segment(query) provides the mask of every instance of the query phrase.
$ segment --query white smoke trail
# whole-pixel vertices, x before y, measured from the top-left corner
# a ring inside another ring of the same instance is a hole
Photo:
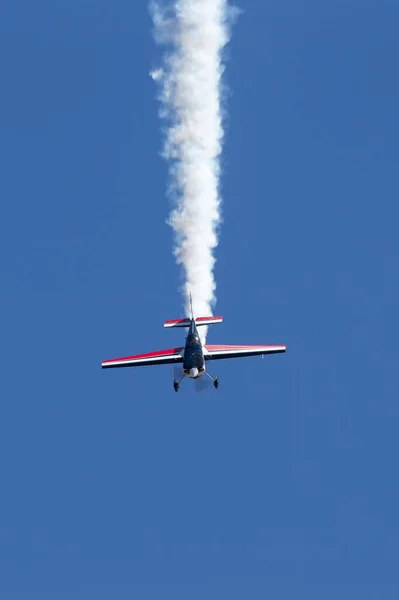
[[[156,1],[151,6],[157,42],[169,45],[170,49],[164,60],[164,67],[151,73],[153,79],[161,83],[162,117],[168,120],[164,156],[171,161],[171,192],[175,201],[175,207],[168,220],[176,235],[175,257],[183,267],[185,278],[184,289],[186,311],[189,315],[189,293],[192,293],[195,315],[200,316],[211,315],[211,308],[215,303],[215,282],[213,272],[215,260],[213,252],[218,243],[217,230],[220,220],[219,178],[220,174],[219,158],[222,150],[223,129],[222,125],[221,80],[223,71],[222,51],[229,39],[229,26],[236,11],[228,6],[228,0],[179,0],[162,6]],[[200,331],[204,341],[207,331]]]

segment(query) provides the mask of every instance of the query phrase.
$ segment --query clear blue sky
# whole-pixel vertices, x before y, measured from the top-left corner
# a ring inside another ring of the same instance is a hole
[[[224,223],[217,255],[217,311],[225,320],[210,331],[209,343],[287,343],[288,354],[220,363],[212,371],[221,378],[219,391],[196,395],[188,381],[174,394],[169,367],[101,372],[101,359],[166,348],[181,342],[181,332],[163,330],[163,320],[180,317],[179,272],[172,255],[172,233],[165,223],[169,209],[165,196],[167,166],[159,156],[161,138],[155,87],[147,73],[159,63],[160,51],[153,42],[146,2],[133,0],[2,0],[0,7],[1,314],[0,443],[0,596],[2,600],[214,599],[395,600],[399,597],[398,372],[398,122],[399,88],[397,73],[399,4],[391,0],[239,0],[244,11],[234,30],[226,76],[231,91],[222,178]]]

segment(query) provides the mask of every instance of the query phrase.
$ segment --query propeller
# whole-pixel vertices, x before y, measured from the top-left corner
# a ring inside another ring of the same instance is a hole
[[[194,380],[195,388],[195,392],[198,393],[208,392],[212,389],[213,385],[210,379],[205,375],[203,375],[203,376],[199,378]]]
[[[205,374],[201,377],[187,382],[189,385],[191,381],[194,383],[194,387],[195,393],[209,392],[213,386],[211,381]],[[180,381],[182,374],[182,369],[176,365],[170,368],[170,376],[172,381]]]

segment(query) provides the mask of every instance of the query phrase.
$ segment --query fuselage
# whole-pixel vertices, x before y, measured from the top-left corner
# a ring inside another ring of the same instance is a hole
[[[205,372],[205,361],[201,342],[194,319],[192,319],[190,325],[188,334],[186,338],[184,353],[183,368],[183,372],[185,376],[195,379],[202,376]]]

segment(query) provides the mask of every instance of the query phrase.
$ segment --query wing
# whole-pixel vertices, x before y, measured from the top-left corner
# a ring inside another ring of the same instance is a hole
[[[174,348],[155,352],[108,360],[102,362],[102,368],[116,368],[127,367],[144,366],[168,364],[182,363],[183,361],[184,346],[179,348]]]
[[[204,353],[204,358],[207,360],[212,360],[232,358],[238,358],[250,356],[281,353],[286,351],[286,345],[248,345],[244,346],[232,345],[207,345],[203,347]]]

